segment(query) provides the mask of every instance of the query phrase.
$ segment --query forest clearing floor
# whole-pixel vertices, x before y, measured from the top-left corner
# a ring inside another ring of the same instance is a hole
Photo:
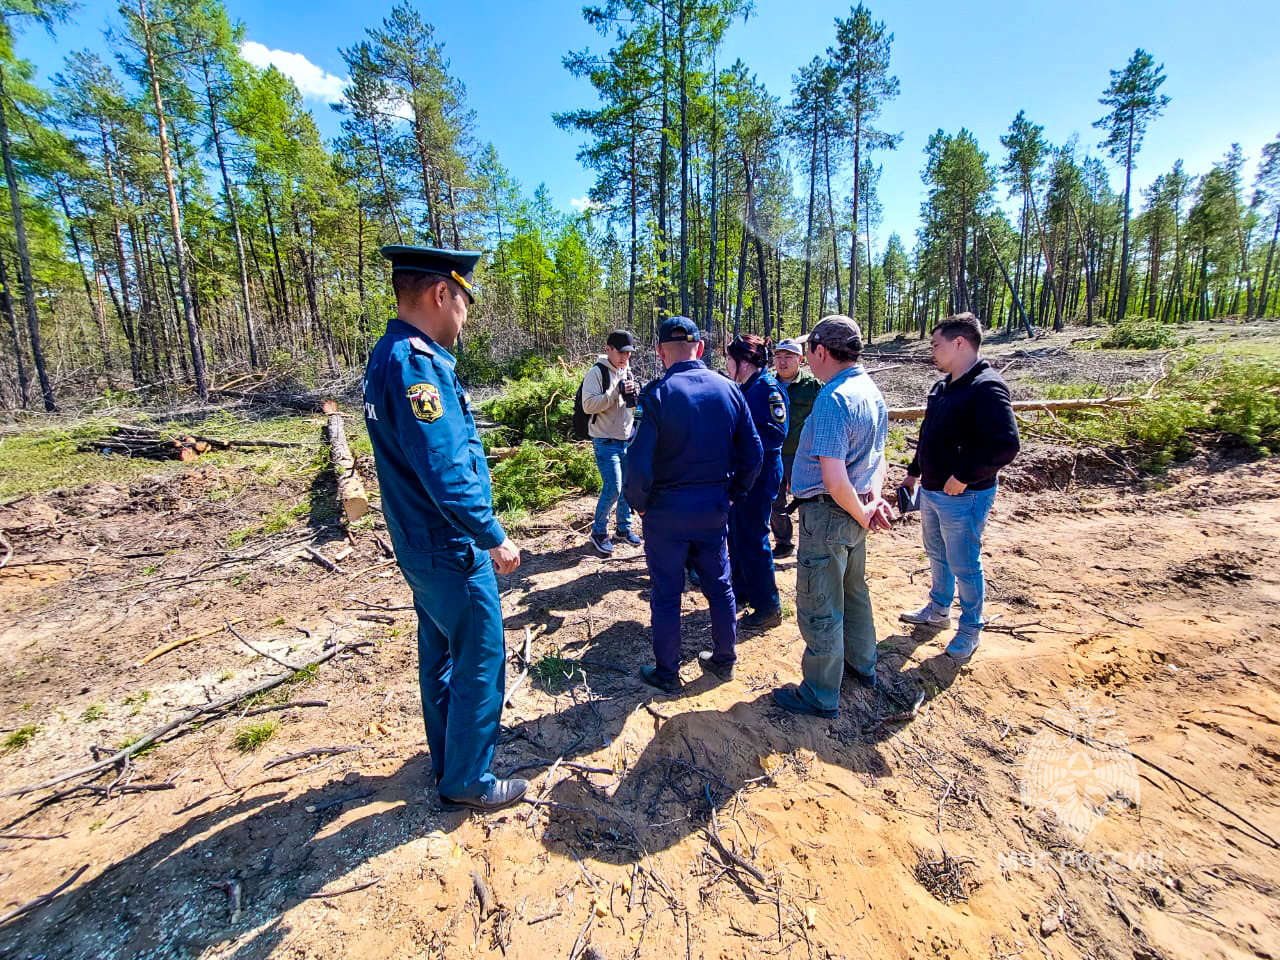
[[[1144,481],[1070,448],[1032,445],[1011,472],[987,527],[988,616],[995,619],[973,661],[959,668],[941,652],[949,634],[903,628],[896,615],[923,602],[928,580],[916,519],[872,538],[868,561],[885,692],[870,694],[847,684],[836,721],[783,715],[768,694],[798,678],[802,646],[794,619],[795,559],[778,562],[784,624],[740,639],[736,678],[712,686],[695,663],[711,625],[700,593],[685,594],[683,694],[658,695],[635,676],[652,659],[644,552],[623,546],[611,560],[592,555],[585,540],[594,498],[571,498],[529,520],[520,538],[525,564],[501,583],[509,652],[508,689],[516,686],[528,626],[534,667],[506,710],[495,770],[530,777],[535,801],[488,817],[442,813],[432,788],[418,701],[411,594],[366,522],[347,537],[318,506],[333,496],[332,480],[259,470],[251,453],[8,500],[0,519],[15,554],[0,576],[0,736],[28,741],[0,757],[0,794],[86,765],[197,705],[214,703],[342,645],[343,652],[255,702],[180,726],[152,749],[63,797],[87,777],[0,802],[0,915],[66,884],[65,890],[0,926],[0,956],[53,958],[200,957],[821,958],[1233,958],[1277,956],[1280,930],[1280,461],[1201,456]],[[332,558],[352,546],[333,573],[302,552],[309,546]],[[140,666],[161,643],[203,635]]]

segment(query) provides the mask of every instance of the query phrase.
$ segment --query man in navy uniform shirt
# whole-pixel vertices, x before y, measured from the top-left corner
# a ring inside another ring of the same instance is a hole
[[[700,359],[705,347],[695,323],[684,317],[670,317],[659,328],[657,351],[666,373],[642,392],[635,437],[629,450],[624,475],[624,494],[631,507],[643,517],[645,553],[650,575],[650,602],[655,665],[641,668],[642,680],[669,693],[679,692],[680,612],[686,561],[690,561],[711,608],[713,649],[699,654],[701,667],[719,680],[730,680],[736,657],[736,609],[727,554],[727,520],[730,503],[744,496],[754,483],[763,461],[761,444],[742,393],[733,382],[708,368]]]
[[[458,379],[451,352],[474,300],[471,275],[480,253],[390,245],[380,251],[392,264],[397,313],[370,355],[364,382],[365,418],[376,461],[384,513],[400,569],[412,589],[417,616],[420,689],[429,750],[443,808],[494,811],[522,800],[529,784],[524,779],[497,779],[489,770],[494,754],[505,687],[505,643],[496,572],[506,574],[520,566],[520,554],[494,516],[489,472],[468,397]]]

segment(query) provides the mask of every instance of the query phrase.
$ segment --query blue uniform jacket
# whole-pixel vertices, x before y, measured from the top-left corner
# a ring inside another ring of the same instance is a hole
[[[738,499],[750,489],[762,466],[762,447],[743,395],[730,380],[708,368],[701,360],[692,360],[674,364],[640,395],[635,438],[629,448],[624,473],[624,494],[630,507],[642,512],[655,507],[697,512],[710,507],[728,508],[728,501]]]
[[[450,549],[461,549],[472,543],[486,551],[500,545],[507,536],[493,514],[490,473],[471,410],[469,398],[455,374],[455,357],[410,325],[394,317],[369,358],[363,386],[366,424],[374,451],[384,513],[396,554],[402,566],[414,566],[414,556]]]
[[[788,432],[789,405],[786,391],[781,388],[770,372],[761,370],[740,386],[762,445],[765,462],[771,462],[780,457],[780,451]]]

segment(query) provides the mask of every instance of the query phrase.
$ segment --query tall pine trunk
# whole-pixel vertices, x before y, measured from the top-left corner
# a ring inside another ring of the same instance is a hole
[[[195,308],[189,277],[183,234],[182,221],[173,172],[164,107],[160,89],[156,59],[145,0],[139,0],[139,17],[143,33],[146,64],[156,116],[162,164],[168,199],[170,226],[178,275],[178,282],[197,395],[202,402],[208,399],[208,384],[204,353],[197,324]]]
[[[31,260],[16,172],[11,153],[11,146],[5,104],[7,97],[4,84],[4,70],[0,66],[0,148],[9,195],[19,261],[24,301],[33,361],[40,384],[46,412],[53,412],[57,409],[53,390],[47,372],[41,339],[31,266]]]

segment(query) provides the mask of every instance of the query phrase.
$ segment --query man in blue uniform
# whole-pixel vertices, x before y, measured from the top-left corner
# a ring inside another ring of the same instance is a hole
[[[524,779],[497,779],[489,770],[496,744],[505,685],[505,642],[495,569],[504,575],[518,568],[521,555],[493,514],[489,472],[468,397],[458,379],[451,353],[474,297],[471,274],[480,253],[389,245],[380,252],[392,263],[397,312],[370,357],[364,381],[365,418],[376,461],[384,513],[400,569],[412,589],[418,621],[419,681],[428,745],[443,808],[493,811],[522,800],[529,784]]]
[[[739,606],[751,605],[752,611],[739,620],[739,628],[764,629],[780,625],[782,616],[769,537],[769,515],[783,476],[781,449],[788,433],[788,412],[786,395],[766,368],[770,358],[770,343],[758,334],[737,335],[726,349],[726,372],[740,386],[763,448],[763,463],[759,476],[746,495],[732,504],[729,519],[729,547],[734,594]]]
[[[727,555],[726,528],[730,503],[744,496],[756,479],[762,460],[761,445],[740,389],[701,362],[704,345],[696,325],[685,317],[671,317],[659,329],[657,352],[666,373],[641,394],[638,430],[628,454],[624,475],[624,496],[643,519],[645,551],[650,577],[650,600],[655,666],[644,666],[639,673],[644,682],[670,693],[679,692],[680,612],[686,560],[692,564],[711,609],[713,649],[699,654],[701,667],[719,680],[730,680],[736,657],[736,609]]]

